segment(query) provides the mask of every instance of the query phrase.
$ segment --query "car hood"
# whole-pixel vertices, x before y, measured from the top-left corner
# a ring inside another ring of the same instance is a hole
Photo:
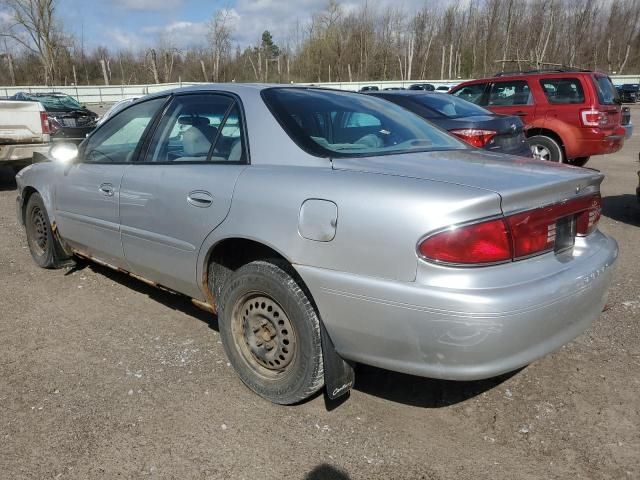
[[[500,195],[502,210],[506,213],[538,207],[542,205],[561,202],[576,196],[597,192],[604,176],[595,170],[567,166],[529,158],[497,154],[471,149],[411,153],[371,157],[343,158],[332,159],[332,167],[336,170],[342,170],[410,177],[465,186],[490,191]]]

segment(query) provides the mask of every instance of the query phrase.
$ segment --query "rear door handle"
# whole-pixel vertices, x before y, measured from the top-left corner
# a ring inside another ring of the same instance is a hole
[[[515,115],[520,116],[526,116],[527,114],[527,112],[521,111],[518,111],[514,112]]]
[[[198,207],[205,208],[211,206],[213,202],[213,196],[209,192],[200,190],[196,190],[189,193],[187,197],[187,201],[192,205]]]
[[[113,196],[115,191],[113,185],[109,183],[104,183],[99,186],[99,191],[104,195],[109,197]]]

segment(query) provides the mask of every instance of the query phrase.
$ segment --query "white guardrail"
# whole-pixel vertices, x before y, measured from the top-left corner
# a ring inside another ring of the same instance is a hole
[[[8,98],[18,92],[36,93],[41,92],[61,92],[75,97],[79,102],[87,104],[109,104],[125,98],[140,97],[147,94],[180,87],[203,84],[205,82],[178,82],[162,84],[93,86],[14,86],[0,87],[0,97]],[[376,86],[380,89],[402,87],[406,88],[415,83],[430,83],[437,87],[442,85],[453,86],[465,81],[465,79],[452,79],[448,80],[426,80],[390,81],[337,82],[299,83],[295,85],[304,85],[355,91],[365,86]],[[611,79],[615,85],[627,83],[640,83],[640,75],[612,75]]]

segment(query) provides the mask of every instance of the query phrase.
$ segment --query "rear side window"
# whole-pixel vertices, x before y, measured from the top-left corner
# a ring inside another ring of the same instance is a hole
[[[483,95],[487,85],[486,83],[481,83],[479,84],[474,84],[465,86],[458,90],[453,93],[452,95],[472,103],[482,105]]]
[[[488,105],[493,106],[503,106],[528,105],[532,103],[531,93],[527,82],[522,80],[516,80],[512,81],[498,82],[492,84],[489,99]]]
[[[554,79],[544,79],[539,81],[549,103],[556,104],[577,104],[584,103],[585,100],[584,93],[581,82],[576,78],[558,78]]]
[[[617,91],[608,77],[604,76],[594,76],[594,79],[599,101],[600,104],[604,104],[606,105],[611,104],[618,103],[618,95]]]
[[[418,116],[392,103],[371,95],[307,88],[297,88],[277,87],[263,90],[261,95],[272,113],[293,141],[310,154],[321,157],[352,157],[438,150],[467,149],[466,145],[436,128]]]
[[[452,95],[442,95],[434,94],[432,95],[422,95],[410,96],[411,100],[425,107],[434,114],[424,118],[442,118],[440,117],[454,118],[493,115],[491,112],[470,102],[463,100]]]

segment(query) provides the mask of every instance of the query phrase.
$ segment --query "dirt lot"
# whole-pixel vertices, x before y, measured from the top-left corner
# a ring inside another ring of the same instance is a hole
[[[347,402],[330,410],[321,395],[299,406],[281,407],[263,401],[243,386],[227,363],[216,329],[215,318],[192,307],[189,302],[98,266],[82,264],[72,270],[48,271],[37,268],[29,256],[23,231],[16,223],[14,185],[7,173],[0,183],[0,478],[15,479],[212,478],[259,479],[539,479],[543,478],[610,479],[640,478],[640,209],[634,200],[640,131],[619,154],[593,159],[589,165],[606,173],[602,230],[619,240],[621,255],[610,296],[609,307],[588,332],[561,350],[512,375],[490,381],[462,383],[435,381],[364,367],[357,370],[357,385]],[[634,123],[640,127],[640,108],[634,108]]]

